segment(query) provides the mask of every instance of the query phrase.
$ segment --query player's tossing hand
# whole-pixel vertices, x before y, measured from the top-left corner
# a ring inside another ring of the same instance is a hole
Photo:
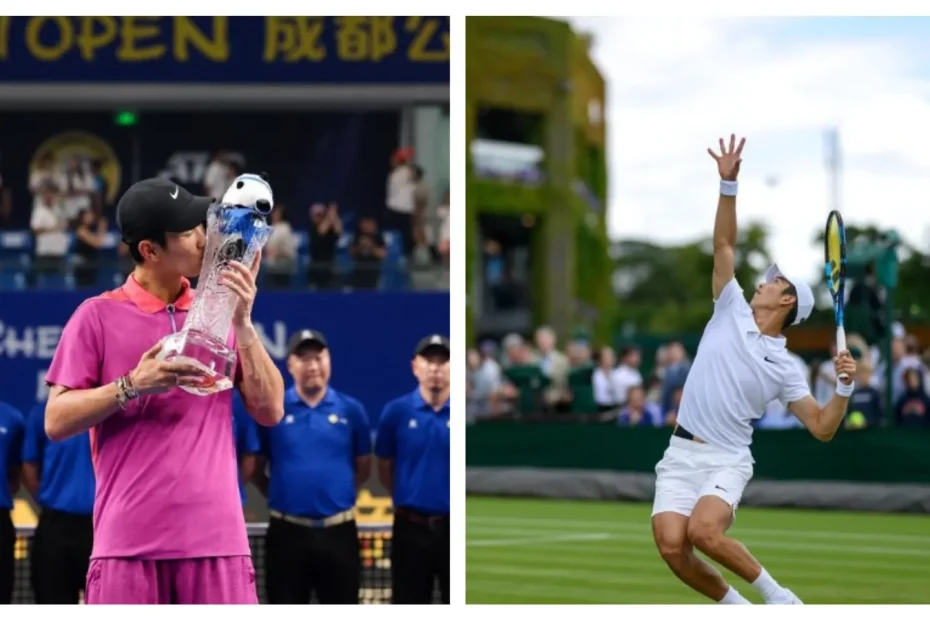
[[[156,394],[166,392],[180,385],[198,385],[209,375],[206,371],[196,366],[187,363],[158,360],[157,356],[163,347],[161,340],[156,345],[144,353],[136,367],[130,374],[130,379],[134,388],[142,395]]]
[[[856,373],[857,366],[854,359],[848,350],[842,350],[834,359],[835,368],[838,378],[841,374],[845,374],[845,379],[840,378],[839,381],[846,385],[851,384]]]
[[[731,134],[728,148],[725,144],[723,138],[719,139],[720,155],[716,154],[711,148],[707,149],[709,154],[717,163],[720,176],[722,180],[731,181],[736,181],[739,172],[741,161],[741,153],[746,140],[745,138],[741,138],[737,146],[736,141],[735,134]]]

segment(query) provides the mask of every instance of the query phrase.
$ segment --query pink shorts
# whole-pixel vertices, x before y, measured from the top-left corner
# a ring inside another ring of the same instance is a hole
[[[136,605],[179,604],[258,604],[254,570],[249,556],[235,556],[229,557],[184,559],[176,560],[143,560],[116,558],[93,559],[90,563],[87,577],[85,603],[91,605],[123,604]]]

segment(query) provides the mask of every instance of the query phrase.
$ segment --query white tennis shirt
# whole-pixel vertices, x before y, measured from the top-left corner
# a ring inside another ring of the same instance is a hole
[[[777,399],[786,407],[810,394],[808,382],[786,349],[784,337],[772,337],[761,334],[740,286],[734,278],[724,288],[715,304],[714,314],[706,326],[684,388],[677,420],[680,426],[711,445],[736,452],[749,452],[752,438],[752,420],[760,418],[771,401]]]

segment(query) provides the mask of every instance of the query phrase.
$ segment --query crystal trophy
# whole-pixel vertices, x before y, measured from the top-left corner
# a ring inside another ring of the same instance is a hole
[[[211,205],[207,215],[205,252],[195,297],[182,329],[165,338],[159,359],[187,362],[209,372],[199,386],[178,386],[194,395],[207,395],[233,388],[233,371],[236,361],[236,351],[228,346],[233,314],[238,300],[235,294],[218,281],[225,267],[233,260],[251,267],[257,252],[265,245],[272,231],[267,219],[273,207],[272,191],[263,175],[245,174],[237,178],[223,197],[222,202]]]

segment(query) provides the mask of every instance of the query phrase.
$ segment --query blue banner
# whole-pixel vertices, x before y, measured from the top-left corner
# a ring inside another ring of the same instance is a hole
[[[268,350],[284,373],[286,385],[293,384],[286,370],[287,340],[298,329],[313,328],[321,331],[328,337],[332,358],[332,386],[362,401],[374,425],[386,402],[417,387],[410,365],[418,339],[431,333],[449,334],[449,295],[444,293],[342,293],[262,292],[257,297],[252,316]],[[90,295],[80,292],[34,292],[4,293],[0,307],[0,399],[25,412],[47,396],[44,374],[53,356],[63,328],[74,309]]]
[[[0,17],[0,82],[90,82],[391,84],[449,84],[449,17],[341,17]]]

